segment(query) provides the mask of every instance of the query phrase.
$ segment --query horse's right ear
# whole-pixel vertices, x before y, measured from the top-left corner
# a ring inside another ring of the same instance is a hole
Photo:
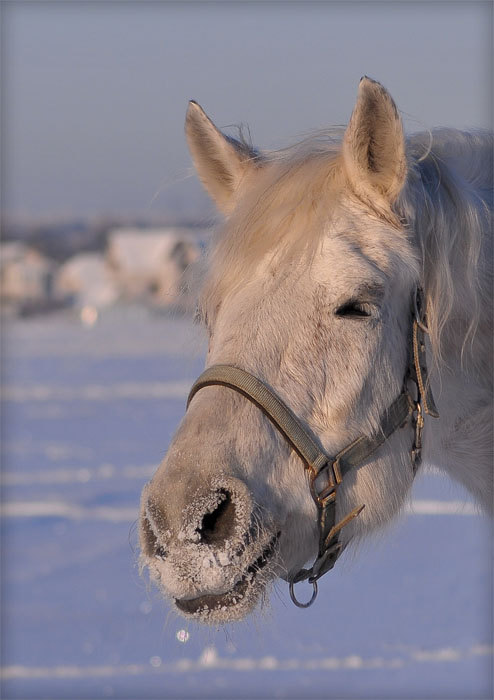
[[[258,162],[258,155],[245,144],[223,134],[208,117],[198,103],[190,100],[187,112],[185,128],[188,145],[200,180],[221,211],[225,214],[229,214],[233,209],[236,196],[241,180]]]
[[[382,198],[383,204],[388,206],[395,201],[404,185],[407,172],[407,165],[405,153],[405,142],[401,120],[394,102],[387,90],[377,82],[365,76],[360,81],[357,101],[343,140],[343,154],[345,166],[354,191],[363,199],[377,204],[377,198]]]

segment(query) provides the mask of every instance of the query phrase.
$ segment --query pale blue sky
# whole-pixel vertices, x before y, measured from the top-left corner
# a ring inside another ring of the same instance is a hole
[[[310,129],[348,122],[361,74],[367,74],[383,82],[393,95],[411,131],[438,125],[487,127],[491,124],[492,74],[491,2],[304,2],[189,3],[143,2],[14,2],[2,2],[3,30],[4,211],[31,215],[121,213],[160,214],[172,204],[186,211],[190,200],[197,201],[197,185],[186,178],[191,166],[183,134],[183,121],[188,98],[197,99],[220,126],[243,122],[249,124],[253,140],[260,147],[281,147]]]

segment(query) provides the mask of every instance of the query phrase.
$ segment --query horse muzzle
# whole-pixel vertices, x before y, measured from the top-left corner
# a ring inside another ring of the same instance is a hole
[[[278,555],[281,532],[263,523],[257,511],[253,507],[251,495],[245,484],[238,479],[220,476],[206,489],[195,493],[194,498],[180,509],[167,507],[174,494],[164,495],[155,489],[152,481],[143,491],[139,532],[141,544],[141,565],[148,568],[152,579],[156,581],[166,597],[171,598],[178,612],[186,617],[212,624],[240,620],[254,608],[268,581],[279,575]],[[181,514],[176,523],[171,514]]]

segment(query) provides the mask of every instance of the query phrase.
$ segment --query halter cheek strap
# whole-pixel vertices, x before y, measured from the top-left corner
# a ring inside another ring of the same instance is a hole
[[[378,430],[371,436],[361,435],[332,458],[326,453],[315,436],[299,419],[285,402],[263,381],[243,369],[229,365],[214,365],[204,371],[191,388],[187,402],[187,408],[197,392],[207,386],[218,385],[227,387],[240,393],[257,406],[280,432],[304,462],[308,474],[310,491],[318,510],[319,545],[317,558],[310,569],[301,569],[290,581],[290,594],[293,601],[298,607],[307,607],[313,603],[317,595],[317,580],[332,568],[343,550],[340,538],[342,528],[361,513],[364,504],[358,506],[336,523],[336,502],[337,490],[345,475],[352,469],[360,465],[382,445],[398,428],[407,424],[410,418],[414,429],[414,439],[411,451],[411,460],[414,474],[420,462],[424,411],[434,417],[439,417],[430,388],[425,359],[424,333],[426,329],[421,309],[422,297],[420,289],[415,291],[411,337],[411,350],[405,374],[403,390],[381,416]],[[294,584],[307,579],[314,587],[312,597],[308,603],[299,603],[294,592]],[[416,385],[416,398],[412,397],[409,390],[410,381]]]

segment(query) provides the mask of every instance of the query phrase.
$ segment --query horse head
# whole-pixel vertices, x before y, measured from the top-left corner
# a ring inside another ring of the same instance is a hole
[[[415,474],[410,458],[414,435],[411,422],[396,420],[383,441],[377,436],[386,431],[390,405],[403,391],[410,356],[411,302],[420,277],[419,254],[396,207],[409,178],[402,123],[392,98],[380,84],[363,77],[349,126],[336,139],[329,131],[276,154],[262,154],[244,142],[225,136],[194,101],[189,106],[186,121],[187,138],[199,178],[226,218],[211,252],[200,301],[200,314],[210,336],[206,367],[227,366],[236,368],[255,378],[295,416],[301,429],[324,455],[336,456],[362,438],[375,440],[371,450],[361,451],[357,465],[340,478],[331,523],[343,523],[338,532],[338,551],[390,520],[404,504]],[[318,470],[309,471],[294,441],[272,420],[262,404],[243,391],[221,382],[205,383],[195,394],[159,468],[142,493],[140,526],[141,560],[181,614],[210,624],[241,619],[254,608],[270,581],[279,577],[294,582],[308,559],[321,558],[321,509],[318,499],[326,486],[317,484]]]

